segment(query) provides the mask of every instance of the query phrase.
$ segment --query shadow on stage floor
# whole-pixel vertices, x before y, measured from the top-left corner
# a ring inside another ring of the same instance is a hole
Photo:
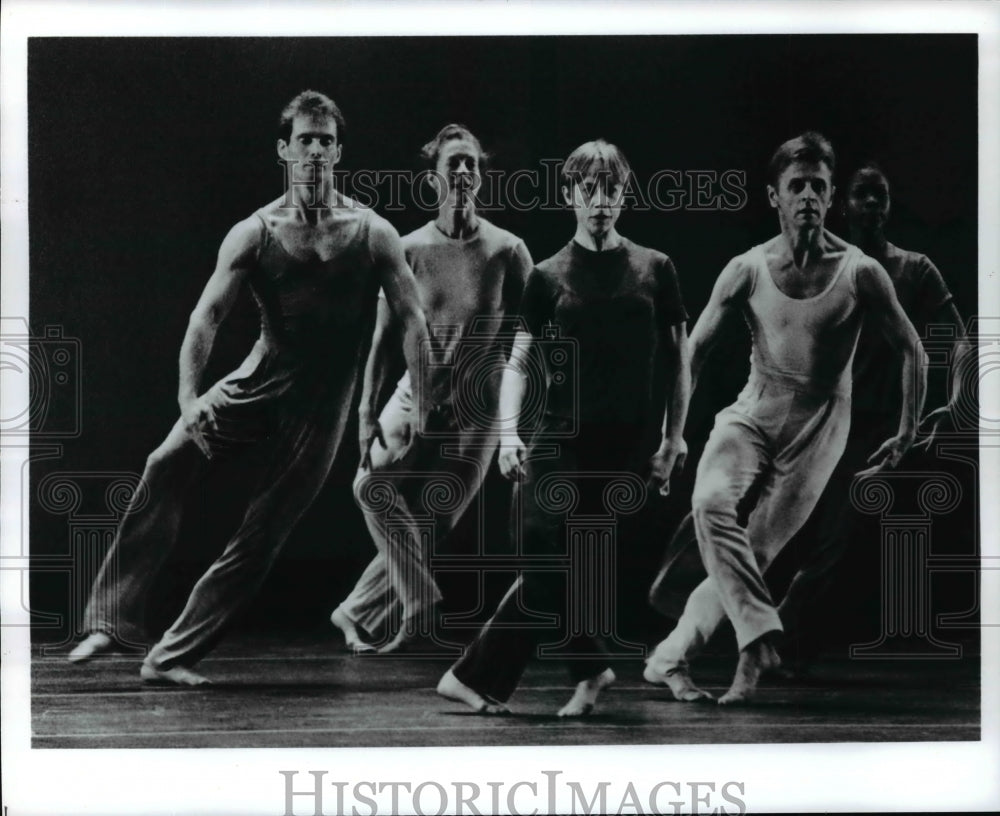
[[[980,663],[975,653],[953,660],[851,660],[844,654],[824,655],[814,666],[809,682],[769,681],[752,707],[737,709],[674,702],[668,690],[644,683],[641,659],[616,662],[617,684],[603,695],[593,716],[569,722],[553,715],[571,694],[564,668],[556,661],[533,661],[511,703],[512,716],[482,717],[434,694],[434,687],[450,658],[411,656],[353,656],[330,634],[317,632],[295,638],[243,634],[229,639],[197,666],[214,684],[196,689],[150,686],[140,682],[138,657],[108,657],[77,667],[60,655],[43,655],[37,647],[32,660],[32,745],[37,748],[112,748],[538,745],[955,741],[980,739]],[[695,679],[717,696],[729,685],[736,655],[708,654],[695,665]]]

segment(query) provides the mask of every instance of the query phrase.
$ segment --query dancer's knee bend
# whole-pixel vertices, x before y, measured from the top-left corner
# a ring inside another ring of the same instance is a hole
[[[180,446],[164,443],[151,452],[146,459],[143,480],[148,484],[168,479],[173,476],[182,476],[192,463]]]
[[[381,475],[376,471],[358,469],[353,484],[353,493],[355,501],[360,510],[367,515],[383,513],[399,501],[399,496],[397,487],[393,480],[385,475]]]
[[[359,469],[356,473],[352,485],[352,489],[355,500],[360,506],[362,499],[362,492],[367,478],[368,478],[370,471],[363,469]]]
[[[728,487],[723,485],[710,483],[696,485],[692,500],[692,511],[697,523],[712,519],[726,519],[730,517],[736,522],[738,499]]]

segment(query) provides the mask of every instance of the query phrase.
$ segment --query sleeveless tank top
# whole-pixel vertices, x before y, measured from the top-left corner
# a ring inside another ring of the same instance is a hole
[[[808,298],[792,298],[778,288],[768,268],[763,244],[748,251],[746,258],[752,270],[751,291],[744,314],[752,335],[751,377],[779,380],[790,388],[813,393],[850,396],[852,361],[862,321],[862,311],[859,307],[856,286],[856,268],[863,255],[857,247],[849,246],[825,291]]]
[[[229,397],[243,401],[273,398],[293,388],[334,392],[343,388],[343,375],[355,376],[366,355],[374,326],[379,285],[368,242],[372,210],[355,208],[336,215],[344,220],[334,234],[334,249],[329,260],[297,258],[284,248],[269,226],[263,211],[255,213],[261,225],[261,244],[248,283],[260,313],[260,336],[248,358],[225,384]]]

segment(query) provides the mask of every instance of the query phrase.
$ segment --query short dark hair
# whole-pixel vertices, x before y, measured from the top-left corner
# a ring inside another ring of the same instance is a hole
[[[624,184],[632,172],[631,168],[624,154],[617,146],[601,138],[582,144],[573,151],[563,164],[561,175],[562,185],[571,188],[593,174],[605,175],[617,183]]]
[[[794,162],[826,163],[832,175],[835,170],[835,156],[833,148],[829,140],[820,133],[813,131],[808,131],[781,144],[771,158],[768,169],[768,182],[776,188],[781,175]]]
[[[867,160],[857,167],[850,177],[850,184],[853,184],[856,179],[863,173],[876,173],[885,181],[887,186],[889,185],[888,176],[880,164],[873,160]]]
[[[284,108],[280,116],[278,129],[279,137],[286,142],[290,141],[294,118],[300,115],[333,118],[336,124],[338,143],[342,143],[345,127],[345,120],[339,108],[333,100],[324,94],[311,90],[304,90],[293,98]]]
[[[483,148],[479,140],[466,125],[458,123],[452,123],[443,127],[436,136],[423,146],[420,153],[421,157],[431,169],[435,169],[441,152],[448,141],[457,140],[467,140],[474,144],[479,155],[479,162],[482,167],[490,157]]]

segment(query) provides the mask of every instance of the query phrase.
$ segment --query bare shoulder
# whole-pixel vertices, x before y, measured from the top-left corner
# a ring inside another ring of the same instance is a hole
[[[862,254],[856,263],[854,272],[856,289],[861,300],[869,304],[881,304],[896,300],[894,287],[888,273],[878,261],[866,255]]]
[[[755,272],[755,265],[749,252],[733,257],[723,269],[718,278],[715,287],[724,301],[731,301],[749,296],[753,283]]]
[[[867,283],[873,285],[886,285],[891,286],[891,280],[888,273],[884,267],[874,258],[865,254],[861,253],[856,264],[856,276],[859,283]]]
[[[844,253],[852,249],[853,245],[838,236],[827,229],[824,229],[822,234],[823,252],[830,254]]]
[[[219,252],[220,261],[232,265],[244,265],[248,260],[255,258],[260,247],[262,224],[261,217],[256,213],[236,223],[229,231],[223,240]]]
[[[398,232],[388,220],[371,210],[368,215],[370,220],[368,234],[369,247],[373,258],[377,261],[388,262],[403,258],[403,251],[402,242]]]
[[[294,217],[295,207],[288,205],[288,197],[283,195],[260,208],[250,219],[254,219],[260,217],[266,220],[269,224],[274,225]]]
[[[396,229],[387,219],[371,210],[369,214],[370,224],[369,231],[373,241],[401,243],[400,235]]]

